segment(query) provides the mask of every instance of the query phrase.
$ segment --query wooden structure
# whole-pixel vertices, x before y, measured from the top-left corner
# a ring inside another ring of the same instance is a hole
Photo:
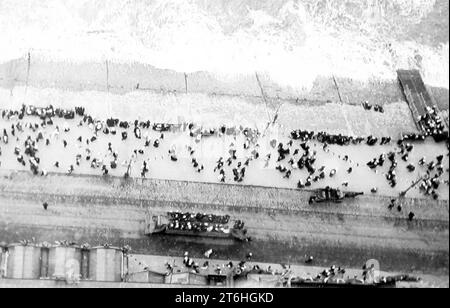
[[[415,124],[419,131],[422,131],[422,129],[418,122],[419,117],[426,114],[426,107],[431,107],[435,106],[437,109],[437,105],[434,101],[433,98],[428,91],[424,82],[418,70],[397,70],[397,75],[406,100],[408,104],[412,114]],[[445,123],[447,127],[448,131],[448,123]],[[440,110],[438,109],[438,110],[440,114]]]

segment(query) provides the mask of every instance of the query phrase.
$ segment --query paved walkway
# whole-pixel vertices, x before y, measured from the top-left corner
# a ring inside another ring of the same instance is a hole
[[[112,157],[108,152],[108,142],[118,154],[118,167],[114,169],[108,168],[111,175],[122,176],[127,168],[121,164],[129,160],[134,150],[143,149],[143,154],[138,154],[131,168],[131,176],[139,177],[144,159],[148,161],[149,169],[148,177],[158,179],[167,179],[219,183],[218,174],[213,172],[217,160],[222,157],[226,160],[229,155],[230,144],[234,143],[237,159],[230,167],[225,163],[225,183],[234,183],[232,169],[236,167],[238,161],[243,164],[256,146],[252,145],[247,151],[243,149],[245,138],[243,134],[205,137],[198,144],[189,135],[189,131],[166,132],[157,149],[152,146],[144,147],[144,139],[135,139],[132,129],[128,129],[128,139],[122,142],[120,134],[123,130],[119,128],[117,136],[99,134],[97,140],[87,145],[85,141],[93,137],[93,131],[86,126],[78,127],[79,116],[76,120],[66,121],[55,119],[55,126],[40,130],[45,138],[49,138],[50,144],[45,146],[45,140],[38,143],[40,161],[40,167],[49,172],[66,173],[71,164],[75,167],[74,174],[82,174],[97,175],[102,174],[101,168],[92,169],[86,158],[86,148],[91,151],[91,159],[101,159],[108,167]],[[369,195],[373,187],[378,187],[378,194],[396,196],[426,171],[426,166],[418,166],[419,159],[425,155],[428,163],[440,154],[444,155],[444,171],[449,167],[445,144],[437,144],[430,140],[423,143],[416,143],[407,163],[398,157],[397,178],[398,185],[394,188],[390,187],[385,177],[389,167],[388,161],[383,167],[373,170],[366,166],[367,162],[384,153],[398,150],[395,144],[371,147],[366,145],[346,146],[330,146],[326,153],[318,142],[310,142],[311,150],[317,152],[316,169],[324,165],[325,179],[312,183],[311,188],[318,188],[327,186],[336,187],[351,191],[361,191]],[[308,176],[307,170],[292,169],[291,177],[286,178],[275,168],[279,164],[290,169],[288,162],[294,155],[289,155],[284,161],[277,162],[278,152],[269,144],[273,140],[287,144],[289,132],[276,126],[267,131],[267,136],[259,138],[259,158],[249,162],[243,184],[248,185],[260,185],[273,187],[296,188],[299,180],[305,181]],[[14,152],[16,146],[24,153],[24,143],[27,136],[37,137],[39,131],[33,132],[27,128],[23,133],[16,132],[16,137],[10,136],[9,144],[1,144],[0,169],[29,170],[28,162],[25,167],[18,162]],[[441,184],[438,190],[441,199],[449,200],[448,184]],[[322,125],[314,128],[318,130],[329,124],[338,123],[338,119],[331,119],[332,115],[324,115]],[[152,143],[161,134],[150,129],[142,131],[142,136],[148,135]],[[7,130],[17,121],[0,121],[0,131]],[[171,161],[168,150],[175,146],[178,162]],[[204,165],[204,171],[198,172],[192,165],[192,158],[196,158],[199,165]],[[422,193],[416,188],[408,192],[408,196],[423,197]],[[417,166],[415,172],[410,172],[405,168],[410,162]],[[301,142],[295,141],[291,151],[299,147],[299,157],[303,152],[299,146]],[[79,167],[74,163],[77,154],[82,156]],[[59,135],[54,134],[56,124],[62,129]],[[26,117],[25,122],[37,122],[36,118]],[[332,169],[338,170],[334,177],[328,176]],[[65,121],[70,128],[70,132],[64,132]],[[188,146],[195,150],[194,156],[189,154]],[[271,157],[266,167],[265,158],[269,153]],[[384,125],[389,119],[384,119],[376,125]],[[96,108],[86,107],[89,113]],[[215,110],[214,114],[221,114],[220,110]],[[350,174],[346,171],[350,168],[354,171]],[[53,166],[57,160],[60,167]],[[354,118],[351,123],[359,123]],[[81,136],[82,142],[76,140]],[[63,140],[68,143],[65,148]],[[212,118],[205,114],[206,119]],[[327,114],[324,108],[322,114]],[[102,120],[106,118],[103,112]],[[350,158],[344,161],[346,155]],[[341,186],[347,182],[347,187]],[[313,123],[311,118],[308,123]]]

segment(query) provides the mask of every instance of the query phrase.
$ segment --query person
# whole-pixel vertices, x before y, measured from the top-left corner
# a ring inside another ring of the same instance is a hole
[[[423,156],[419,161],[419,165],[421,165],[421,166],[425,164],[426,160],[425,156],[424,158]]]
[[[413,172],[415,170],[415,166],[411,164],[409,164],[408,163],[407,168],[409,172]]]
[[[204,253],[204,254],[206,258],[210,258],[210,257],[213,252],[213,251],[214,250],[210,249],[208,250]]]
[[[109,171],[108,170],[106,166],[107,165],[103,165],[102,167],[102,171],[103,175],[107,175]]]
[[[8,135],[6,131],[6,129],[4,129],[3,132],[3,142],[6,144],[8,144]]]
[[[209,266],[209,261],[205,261],[203,264],[204,265],[200,268],[203,270],[207,270]]]
[[[76,165],[79,166],[80,164],[81,156],[82,158],[81,154],[77,154],[76,157]]]
[[[137,139],[141,139],[141,131],[139,127],[137,126],[135,126],[134,131],[135,136]]]
[[[219,177],[218,177],[220,182],[223,182],[221,183],[225,182],[225,174],[223,170],[224,169],[221,169]]]
[[[409,212],[408,217],[409,221],[412,221],[415,215],[413,212]]]
[[[48,203],[46,202],[44,202],[43,205],[44,210],[47,210],[48,206]]]
[[[288,178],[288,180],[291,174],[291,170],[287,170],[287,171],[284,176],[284,178]]]
[[[389,210],[392,210],[393,209],[395,205],[396,199],[391,199],[391,201],[388,207]]]

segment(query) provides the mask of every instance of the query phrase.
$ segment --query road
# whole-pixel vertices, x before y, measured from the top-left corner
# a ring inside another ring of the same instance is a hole
[[[45,178],[29,176],[26,172],[0,179],[0,228],[3,242],[12,242],[33,238],[37,241],[73,240],[79,243],[130,245],[136,253],[181,256],[187,250],[196,258],[209,248],[216,250],[218,259],[242,259],[250,250],[254,255],[255,261],[279,263],[283,262],[302,264],[307,255],[313,255],[317,266],[341,265],[347,267],[358,268],[367,260],[373,258],[378,259],[384,270],[428,273],[435,274],[448,274],[448,201],[433,202],[419,199],[404,199],[404,211],[414,208],[418,219],[412,222],[406,221],[404,213],[391,212],[386,209],[387,198],[367,196],[344,203],[309,206],[306,201],[311,192],[284,189],[156,180],[126,180],[110,177],[49,175]],[[253,240],[249,242],[218,243],[214,241],[195,242],[189,239],[164,236],[143,236],[144,218],[147,209],[157,214],[170,210],[203,211],[229,215],[234,219],[243,219]],[[41,205],[45,201],[50,204],[46,212]]]

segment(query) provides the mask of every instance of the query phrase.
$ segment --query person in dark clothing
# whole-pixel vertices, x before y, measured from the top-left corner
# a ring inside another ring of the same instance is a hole
[[[43,205],[44,210],[47,210],[48,206],[48,203],[46,202],[44,202]]]
[[[396,201],[396,199],[391,199],[391,201],[388,207],[389,210],[392,210],[394,208]]]

